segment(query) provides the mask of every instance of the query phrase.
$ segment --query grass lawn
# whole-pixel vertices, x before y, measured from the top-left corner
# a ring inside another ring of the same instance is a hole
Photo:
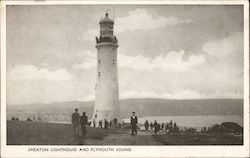
[[[71,124],[67,124],[45,123],[39,122],[17,121],[7,121],[7,144],[10,145],[74,145],[78,144],[77,140],[76,139],[73,135],[73,127]],[[87,132],[86,139],[97,140],[102,140],[104,137],[114,133],[120,133],[123,131],[115,130],[108,130],[96,128],[87,127]]]
[[[164,145],[243,145],[243,138],[241,137],[237,137],[230,135],[213,135],[215,136],[209,135],[203,135],[194,134],[190,135],[154,135],[152,136],[156,139],[155,140],[160,142]]]

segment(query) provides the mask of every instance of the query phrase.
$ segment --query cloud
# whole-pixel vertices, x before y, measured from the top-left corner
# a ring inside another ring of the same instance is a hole
[[[192,55],[187,58],[189,59],[184,60],[185,51],[181,50],[182,51],[172,51],[170,52],[166,55],[161,55],[154,58],[153,59],[140,55],[132,57],[133,56],[129,56],[122,54],[118,53],[118,65],[121,67],[128,67],[133,69],[146,70],[160,69],[164,71],[184,71],[188,70],[193,67],[203,63],[205,62],[205,57],[202,55]]]
[[[189,19],[185,20],[181,20],[176,17],[172,16],[168,17],[161,17],[153,18],[151,14],[145,9],[138,8],[138,9],[131,11],[129,11],[128,16],[124,17],[118,17],[115,21],[117,33],[120,33],[126,31],[132,31],[141,30],[145,31],[151,29],[162,28],[169,25],[170,26],[174,26],[180,24],[186,23],[190,23],[192,20]]]
[[[99,33],[97,27],[96,29],[91,29],[84,33],[80,40],[87,41],[94,41],[95,37],[99,35]]]
[[[124,17],[119,17],[115,19],[115,33],[117,34],[122,33],[126,31],[137,31],[135,30],[146,31],[152,29],[163,28],[166,26],[173,26],[181,24],[193,22],[189,19],[185,20],[182,20],[178,18],[173,16],[167,17],[162,17],[162,16],[155,18],[153,18],[151,14],[145,9],[138,8],[138,9],[130,11],[129,10],[128,16]],[[84,33],[82,40],[86,41],[90,40],[93,41],[95,36],[96,36],[100,35],[99,34],[97,27],[96,29],[91,29]]]
[[[242,48],[243,33],[243,16],[242,7],[230,8],[226,6],[215,7],[171,6],[152,6],[148,10],[146,6],[142,6],[138,9],[121,5],[115,14],[120,16],[115,19],[115,34],[119,38],[118,58],[119,88],[121,96],[134,97],[161,97],[169,98],[194,97],[201,98],[206,96],[218,98],[225,96],[232,98],[239,96],[243,97],[244,87],[243,69],[244,57],[243,50],[234,51]],[[90,100],[94,98],[96,78],[96,69],[97,65],[95,43],[95,36],[99,36],[99,26],[98,22],[103,6],[92,5],[79,7],[69,6],[42,8],[24,6],[10,9],[10,13],[7,20],[9,40],[7,40],[7,98],[7,102],[24,103],[84,100]],[[65,12],[65,10],[71,10],[75,8],[73,12]],[[41,31],[39,26],[45,26]],[[202,10],[202,14],[196,14]],[[209,53],[199,54],[205,51]],[[215,59],[216,55],[221,57]],[[46,32],[53,32],[47,35]]]
[[[15,66],[11,71],[6,74],[9,76],[7,76],[9,80],[44,80],[61,81],[70,80],[71,78],[71,76],[68,71],[64,69],[60,69],[53,71],[49,71],[48,69],[35,67],[34,65],[17,65],[19,66]]]
[[[79,64],[80,63],[77,63],[73,64],[72,68],[75,69],[86,69],[95,68],[96,66],[96,60],[94,60],[89,58],[87,59],[83,62]]]
[[[202,49],[212,55],[219,56],[217,57],[224,56],[225,56],[232,52],[236,51],[237,50],[243,50],[243,43],[244,45],[243,38],[243,34],[238,32],[238,33],[231,34],[231,35],[225,38],[219,40],[213,41],[209,41],[204,44],[202,48],[204,48]]]
[[[94,84],[90,82],[87,84],[83,82],[85,81],[79,81],[73,80],[57,82],[58,81],[44,80],[34,80],[26,81],[28,80],[20,81],[21,80],[16,81],[8,80],[7,83],[7,103],[10,104],[14,104],[18,105],[22,104],[41,103],[63,102],[66,101],[89,101],[94,99]]]
[[[85,53],[86,57],[84,61],[81,63],[80,64],[78,63],[73,64],[72,67],[74,69],[88,69],[95,68],[97,64],[97,63],[96,59],[97,61],[96,57],[97,58],[96,54],[98,53],[94,52],[86,51]]]

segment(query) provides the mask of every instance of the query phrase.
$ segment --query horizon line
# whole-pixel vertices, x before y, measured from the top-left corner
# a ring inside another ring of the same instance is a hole
[[[166,100],[244,100],[244,96],[243,98],[193,98],[177,99],[161,98],[125,98],[119,99],[119,101],[123,100],[134,99],[151,99]],[[48,104],[46,105],[50,104],[59,103],[74,102],[93,102],[96,100],[94,99],[92,100],[80,100],[64,101],[59,101],[49,102],[45,103],[47,102],[26,103],[15,104],[7,103],[6,101],[6,106],[15,106],[26,105],[41,104]]]

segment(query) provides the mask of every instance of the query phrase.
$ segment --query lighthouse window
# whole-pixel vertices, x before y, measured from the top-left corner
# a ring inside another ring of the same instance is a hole
[[[100,63],[100,59],[99,58],[98,63]]]
[[[116,64],[116,62],[114,58],[113,60],[113,64]]]
[[[98,72],[98,76],[102,75],[100,74],[102,73]]]

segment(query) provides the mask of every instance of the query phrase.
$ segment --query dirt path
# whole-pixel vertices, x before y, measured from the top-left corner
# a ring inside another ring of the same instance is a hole
[[[157,141],[152,137],[151,133],[147,133],[139,131],[137,135],[136,136],[132,136],[130,133],[114,134],[110,134],[107,136],[102,140],[86,140],[85,143],[91,145],[89,144],[104,145],[161,145],[161,143]]]

